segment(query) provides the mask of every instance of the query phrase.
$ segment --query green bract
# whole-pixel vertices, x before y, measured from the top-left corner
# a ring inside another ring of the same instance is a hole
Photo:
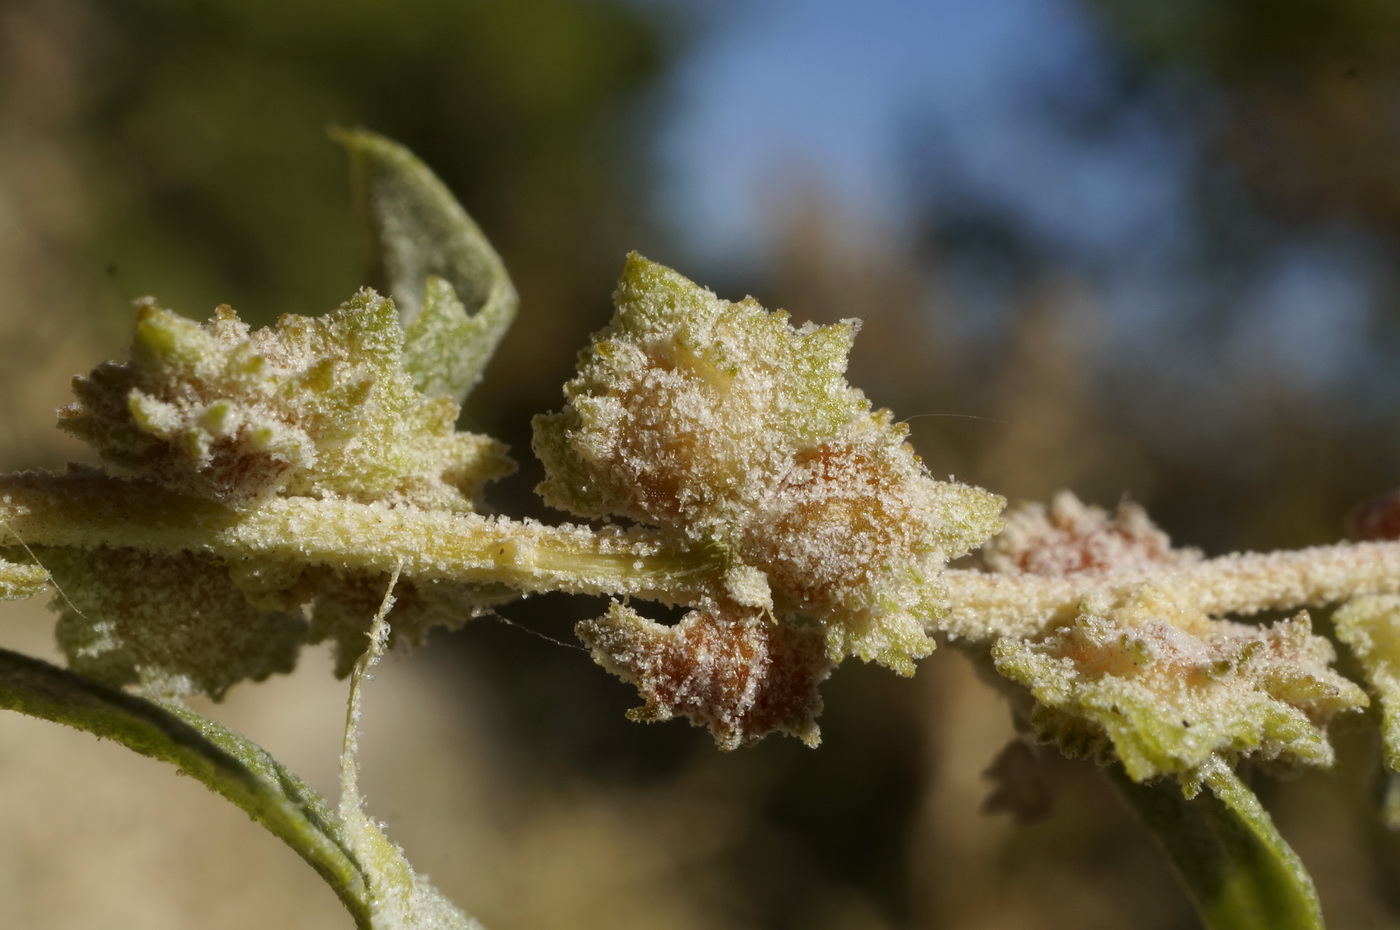
[[[566,386],[566,409],[535,420],[535,449],[547,470],[539,491],[551,505],[588,517],[620,516],[670,530],[694,544],[717,546],[728,558],[725,596],[736,605],[814,616],[823,622],[831,659],[852,655],[910,673],[913,660],[933,649],[923,624],[943,610],[937,576],[947,560],[964,553],[997,531],[1002,499],[980,489],[932,479],[905,441],[906,431],[843,378],[856,324],[792,327],[783,313],[769,313],[751,298],[731,304],[672,271],[634,254],[629,258],[615,297],[618,313],[582,358],[578,376]]]
[[[502,445],[488,438],[454,431],[459,407],[448,398],[421,395],[403,366],[403,334],[392,302],[365,289],[332,313],[316,318],[287,315],[276,326],[251,332],[230,308],[221,307],[207,324],[199,325],[145,301],[140,310],[128,363],[106,363],[74,383],[78,401],[61,411],[61,427],[92,444],[113,470],[233,506],[247,506],[269,495],[325,497],[468,511],[482,483],[511,471]]]
[[[137,550],[102,548],[87,551],[58,549],[41,553],[60,591],[50,606],[59,613],[58,640],[73,670],[110,685],[139,684],[144,692],[165,697],[200,692],[219,698],[231,685],[245,679],[262,680],[274,673],[291,671],[307,634],[307,625],[293,604],[288,611],[258,609],[246,600],[219,559],[196,554],[156,555]]]
[[[1367,684],[1380,702],[1386,766],[1393,772],[1400,772],[1400,598],[1391,594],[1355,598],[1336,611],[1333,617],[1337,637],[1350,648],[1362,667]]]
[[[287,315],[274,327],[253,331],[225,306],[206,324],[196,324],[146,301],[140,307],[128,362],[104,364],[74,384],[78,402],[62,410],[62,427],[93,444],[111,470],[126,478],[124,495],[146,487],[154,509],[162,494],[190,495],[216,505],[206,521],[227,522],[219,507],[249,514],[278,498],[304,498],[450,516],[472,512],[481,485],[513,468],[500,442],[454,429],[459,407],[450,398],[422,393],[404,366],[404,335],[393,303],[365,289],[335,311],[318,318]],[[73,667],[108,684],[139,684],[150,693],[169,696],[197,691],[219,696],[234,682],[290,670],[304,641],[333,640],[343,675],[363,650],[365,632],[385,579],[383,571],[244,556],[230,561],[208,553],[86,545],[37,551],[63,592],[53,603],[61,615],[59,639]],[[397,638],[416,643],[430,625],[458,624],[478,610],[486,596],[463,586],[405,578],[394,619]],[[38,570],[19,565],[4,574],[12,587],[33,581]],[[442,286],[429,288],[431,302],[449,299]],[[296,528],[298,536],[326,526]]]
[[[786,471],[796,450],[832,437],[870,407],[863,397],[845,384],[844,371],[855,328],[850,323],[793,330],[783,313],[769,313],[751,299],[738,303],[723,301],[671,270],[635,255],[630,256],[615,295],[617,313],[585,354],[577,377],[564,388],[570,403],[562,413],[537,418],[535,447],[549,473],[539,490],[548,503],[584,516],[621,515],[656,525],[676,525],[694,538],[727,537],[770,492],[772,479]]]
[[[1330,765],[1334,754],[1323,727],[1335,713],[1362,708],[1368,702],[1360,689],[1328,667],[1335,656],[1330,642],[1312,634],[1306,612],[1264,628],[1210,619],[1203,613],[1177,604],[1163,591],[1145,587],[1114,603],[1088,604],[1077,620],[1038,643],[1007,638],[998,641],[992,652],[999,673],[1027,686],[1037,701],[1031,720],[1043,736],[1056,740],[1069,755],[1095,755],[1110,746],[1130,777],[1139,782],[1168,775],[1179,777],[1188,793],[1195,793],[1208,762],[1232,763],[1245,756],[1303,764]]]

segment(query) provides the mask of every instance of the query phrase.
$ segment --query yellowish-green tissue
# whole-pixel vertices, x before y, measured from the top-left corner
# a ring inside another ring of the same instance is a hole
[[[906,442],[906,429],[844,380],[856,322],[793,328],[785,314],[769,312],[752,299],[727,302],[675,272],[634,254],[629,258],[615,296],[617,313],[582,356],[578,374],[565,388],[567,404],[561,412],[536,418],[534,446],[548,476],[538,489],[549,504],[585,517],[619,516],[672,531],[693,543],[719,546],[730,560],[726,599],[737,606],[816,617],[824,626],[828,652],[833,661],[851,655],[907,673],[933,647],[923,625],[943,612],[938,577],[944,564],[990,537],[998,528],[1003,499],[978,488],[934,480]]]
[[[1378,595],[1353,599],[1336,611],[1332,617],[1337,637],[1349,647],[1361,666],[1368,686],[1379,701],[1382,720],[1382,734],[1387,768],[1392,772],[1400,772],[1400,595]]]
[[[95,446],[114,478],[94,473],[89,480],[113,482],[113,497],[149,494],[154,514],[181,506],[213,523],[236,519],[229,511],[188,500],[194,496],[247,516],[278,498],[293,497],[437,514],[445,521],[474,509],[482,484],[513,469],[500,442],[455,429],[459,409],[454,400],[421,392],[405,367],[403,334],[393,303],[366,290],[319,319],[287,314],[274,327],[252,330],[227,306],[201,325],[145,301],[139,309],[128,361],[106,363],[74,382],[77,402],[61,411],[61,426]],[[80,538],[80,547],[41,547],[35,553],[44,568],[6,562],[0,573],[0,593],[34,591],[54,572],[60,643],[74,669],[113,685],[134,684],[161,698],[202,691],[218,698],[235,682],[291,670],[303,643],[332,640],[342,676],[360,653],[386,575],[379,571],[250,556],[221,558],[193,543],[187,552],[104,546]],[[473,586],[408,578],[402,585],[401,609],[394,617],[400,640],[419,643],[431,625],[459,625],[490,600]],[[346,534],[362,532],[325,513],[308,530]],[[451,299],[450,288],[434,297],[435,306]],[[436,310],[419,315],[430,329]]]
[[[420,394],[403,365],[403,335],[392,302],[365,289],[338,309],[319,318],[285,315],[277,326],[251,331],[229,307],[220,307],[209,323],[197,324],[147,301],[141,306],[127,363],[105,363],[73,384],[78,401],[62,410],[60,426],[93,445],[113,471],[236,507],[250,506],[270,495],[323,497],[451,510],[469,510],[482,484],[512,470],[503,447],[495,440],[454,430],[459,408],[450,398]]]
[[[231,685],[245,679],[262,680],[273,674],[292,671],[308,627],[300,613],[255,608],[244,599],[220,561],[211,556],[193,554],[163,555],[134,550],[101,547],[89,550],[57,549],[39,551],[58,588],[51,605],[59,615],[57,638],[73,670],[110,685],[137,684],[148,695],[167,698],[198,692],[220,698]]]
[[[1363,691],[1329,667],[1336,655],[1329,641],[1312,633],[1307,612],[1265,627],[1215,620],[1157,588],[1145,587],[1114,601],[1086,604],[1077,620],[1038,643],[1005,637],[992,648],[997,672],[1028,687],[1037,701],[1031,720],[1042,737],[1055,740],[1068,755],[1093,756],[1112,752],[1136,782],[1174,775],[1194,795],[1209,764],[1250,757],[1290,764],[1330,765],[1335,757],[1325,729],[1333,715],[1367,706]]]
[[[37,565],[0,559],[0,600],[18,600],[34,596],[43,591],[49,581],[49,573],[42,567]]]

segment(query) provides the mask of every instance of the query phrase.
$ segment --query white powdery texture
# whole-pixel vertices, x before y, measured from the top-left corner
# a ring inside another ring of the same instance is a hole
[[[638,687],[646,704],[629,712],[630,719],[651,722],[686,716],[695,724],[708,727],[720,747],[726,750],[754,742],[771,732],[786,732],[813,746],[820,742],[816,718],[823,705],[816,689],[833,668],[824,654],[821,635],[814,629],[777,623],[757,609],[721,612],[709,605],[688,613],[680,622],[669,627],[643,618],[631,609],[615,603],[604,617],[578,624],[576,631],[606,669]]]
[[[1003,574],[1029,574],[1045,576],[1094,575],[1141,571],[1198,561],[1202,556],[1196,550],[1172,550],[1170,538],[1151,521],[1143,507],[1123,501],[1112,516],[1100,508],[1084,504],[1072,492],[1060,491],[1048,506],[1038,502],[1019,503],[1005,513],[1005,529],[982,550],[983,561],[991,571]]]
[[[1037,643],[1007,637],[997,642],[992,652],[998,672],[1027,686],[1037,701],[1032,719],[1042,737],[1056,740],[1069,755],[1098,755],[1110,749],[1137,782],[1168,775],[1179,777],[1188,793],[1194,793],[1208,762],[1232,763],[1245,756],[1296,764],[1331,765],[1334,753],[1323,728],[1335,714],[1367,705],[1361,689],[1329,668],[1335,656],[1329,641],[1312,634],[1307,613],[1263,627],[1213,620],[1162,590],[1146,586],[1113,603],[1088,604],[1077,620]]]
[[[291,670],[306,636],[306,623],[299,613],[255,608],[244,599],[217,558],[199,554],[157,555],[136,550],[100,548],[89,550],[63,549],[43,550],[43,557],[59,588],[51,606],[61,615],[56,636],[73,670],[113,686],[135,684],[152,697],[171,698],[199,691],[219,699],[232,684]]]
[[[690,542],[722,548],[731,564],[727,599],[735,604],[813,616],[822,622],[831,659],[852,655],[910,673],[913,659],[932,650],[923,623],[942,612],[938,575],[946,561],[985,540],[997,527],[1002,499],[979,489],[932,479],[905,441],[906,431],[843,379],[855,323],[793,328],[783,313],[769,313],[753,300],[726,302],[673,271],[632,255],[615,296],[618,313],[581,359],[579,375],[567,385],[564,411],[535,419],[535,449],[547,471],[539,490],[549,504],[588,517],[621,516],[676,532]]]
[[[334,640],[341,675],[359,653],[391,560],[342,559],[332,566],[299,556],[310,551],[351,553],[389,531],[379,524],[421,518],[449,537],[468,516],[482,483],[512,470],[501,443],[455,430],[458,406],[449,399],[422,395],[403,366],[403,335],[392,303],[365,289],[336,310],[320,318],[286,315],[275,326],[253,331],[225,306],[206,324],[196,324],[146,301],[141,305],[128,362],[104,364],[73,384],[78,401],[61,411],[61,426],[95,446],[117,478],[94,474],[117,497],[150,495],[150,504],[224,523],[229,515],[164,491],[203,498],[241,512],[230,528],[263,557],[235,550],[227,562],[213,554],[147,552],[135,548],[53,552],[54,577],[67,596],[59,599],[61,643],[73,667],[113,685],[136,684],[162,697],[200,691],[219,697],[232,683],[290,670],[304,641]],[[397,640],[416,644],[431,625],[457,625],[501,594],[439,579],[406,579],[394,619]],[[199,520],[192,520],[190,549],[199,548]]]
[[[1386,766],[1393,772],[1400,772],[1400,598],[1391,594],[1356,598],[1339,608],[1333,617],[1337,637],[1350,648],[1362,668],[1367,685],[1379,700],[1382,717],[1382,733]]]
[[[454,430],[458,407],[446,399],[419,395],[402,366],[402,336],[392,303],[366,290],[323,318],[284,316],[277,326],[253,331],[228,307],[220,307],[212,320],[202,326],[147,302],[141,306],[128,363],[106,363],[73,384],[78,401],[60,411],[60,426],[95,446],[107,464],[119,473],[234,506],[249,506],[270,495],[326,497],[468,511],[482,483],[511,470],[503,448],[493,440]]]

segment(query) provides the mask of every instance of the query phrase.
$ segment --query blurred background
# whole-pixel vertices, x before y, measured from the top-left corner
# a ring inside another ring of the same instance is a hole
[[[501,512],[558,520],[533,498],[528,418],[557,407],[576,352],[609,316],[609,294],[625,253],[635,248],[734,299],[750,294],[803,320],[864,319],[850,379],[906,419],[930,468],[1017,498],[1044,499],[1061,486],[1109,508],[1126,496],[1143,504],[1177,541],[1215,552],[1335,541],[1351,506],[1400,483],[1400,270],[1400,6],[1378,0],[998,0],[821,0],[411,0],[326,4],[300,0],[0,0],[0,466],[10,471],[86,457],[51,427],[71,376],[123,351],[133,299],[146,294],[201,320],[223,301],[257,322],[333,308],[360,284],[343,155],[325,136],[328,125],[367,126],[409,145],[441,175],[496,243],[522,294],[521,317],[466,409],[468,425],[510,441],[523,467],[492,496]],[[571,624],[602,609],[588,599],[539,597],[387,663],[368,695],[364,771],[370,809],[442,888],[491,928],[1187,928],[1196,924],[1163,859],[1090,768],[1045,755],[1029,768],[1051,806],[1034,824],[978,811],[991,786],[981,775],[1013,732],[1005,708],[958,654],[941,649],[912,680],[848,663],[826,685],[821,749],[778,739],[728,755],[683,722],[644,727],[622,719],[636,697],[572,645]],[[0,897],[6,925],[22,928],[344,927],[349,919],[311,870],[235,810],[158,765],[46,723],[0,715]],[[1370,828],[1375,749],[1363,727],[1339,734],[1344,774],[1260,785],[1283,830],[1314,871],[1333,927],[1397,926],[1394,841]],[[294,676],[239,689],[214,710],[331,794],[345,691],[318,652]],[[0,644],[52,657],[50,622],[36,603],[0,614]]]

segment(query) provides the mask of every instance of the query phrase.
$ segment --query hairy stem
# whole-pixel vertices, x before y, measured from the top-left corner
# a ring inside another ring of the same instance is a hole
[[[473,514],[453,514],[306,498],[272,499],[252,510],[235,511],[204,500],[175,495],[147,485],[80,473],[62,475],[30,474],[0,478],[0,547],[36,546],[125,547],[165,553],[203,551],[231,561],[259,558],[338,568],[389,572],[400,566],[405,577],[466,583],[498,583],[526,592],[561,591],[573,593],[629,595],[668,603],[689,600],[716,589],[723,570],[722,556],[712,550],[678,547],[656,532],[638,529],[597,531],[577,526],[552,526]]]
[[[66,725],[117,742],[138,753],[172,764],[236,805],[305,859],[338,895],[361,930],[372,930],[372,903],[364,869],[344,839],[339,821],[321,797],[254,743],[218,724],[181,707],[163,705],[126,693],[27,656],[0,649],[0,707]]]
[[[1126,572],[1105,576],[996,575],[973,570],[952,570],[943,575],[951,610],[935,628],[955,639],[986,640],[1002,636],[1033,638],[1075,617],[1084,598],[1095,594],[1112,597],[1148,583],[1166,586],[1210,615],[1246,614],[1273,609],[1294,609],[1337,602],[1361,595],[1400,593],[1400,542],[1346,543],[1288,551],[1234,554],[1151,572]]]
[[[207,501],[173,494],[151,486],[83,472],[63,474],[34,473],[0,478],[0,548],[49,545],[132,547],[157,552],[204,551],[231,561],[267,557],[293,563],[387,572],[401,566],[405,577],[507,585],[522,592],[556,591],[630,596],[667,603],[685,603],[724,592],[725,558],[719,550],[686,545],[652,530],[547,525],[476,514],[450,514],[308,498],[274,498],[251,510],[235,511]],[[1147,583],[1166,585],[1213,616],[1315,606],[1371,594],[1400,593],[1400,542],[1348,543],[1289,551],[1237,554],[1146,572],[1060,577],[991,574],[974,570],[948,570],[940,578],[950,610],[943,619],[929,622],[929,629],[960,640],[985,641],[1001,636],[1036,637],[1073,618],[1085,596],[1122,594]]]

